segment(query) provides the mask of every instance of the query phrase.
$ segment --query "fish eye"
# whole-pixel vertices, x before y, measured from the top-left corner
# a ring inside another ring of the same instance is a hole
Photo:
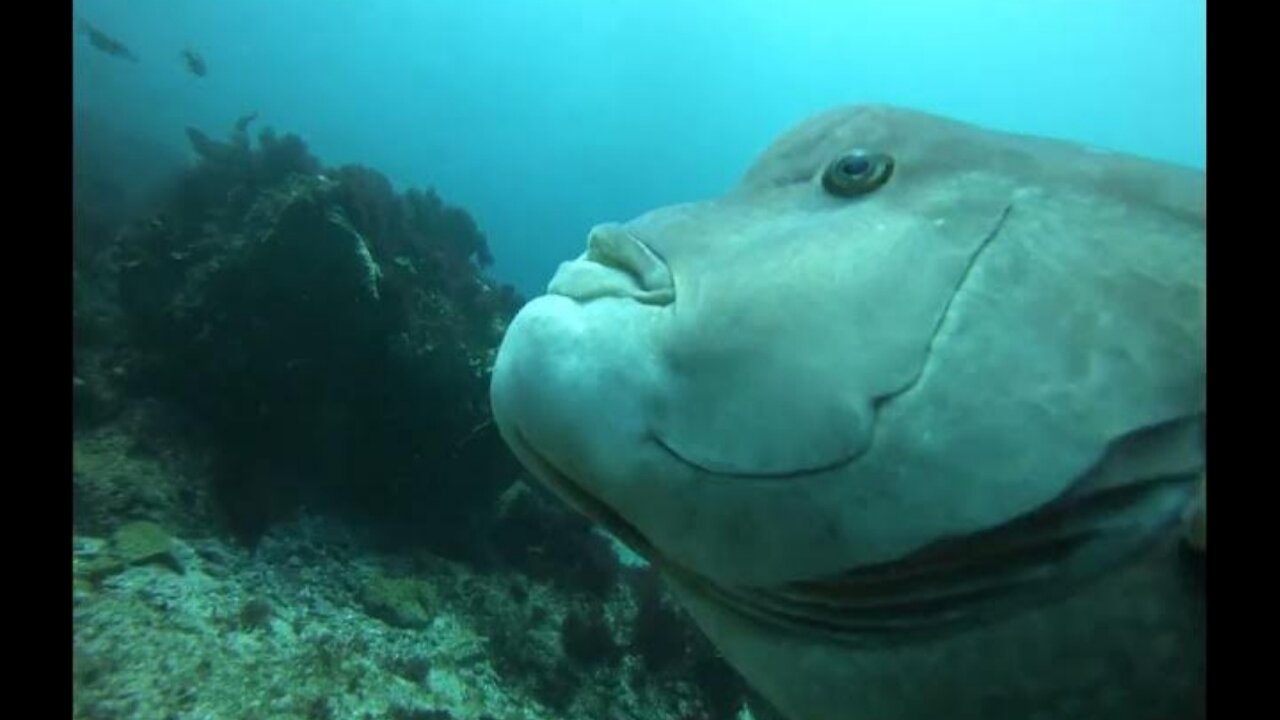
[[[827,165],[822,177],[822,183],[825,190],[832,195],[845,198],[855,197],[869,193],[884,185],[891,177],[894,167],[893,157],[883,153],[874,153],[863,150],[854,150],[836,158]]]

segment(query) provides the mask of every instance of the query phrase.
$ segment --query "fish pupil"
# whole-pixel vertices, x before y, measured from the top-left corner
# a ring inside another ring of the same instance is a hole
[[[841,168],[843,172],[849,175],[860,175],[866,172],[870,167],[870,162],[865,158],[857,157],[859,158],[851,158],[844,161]]]

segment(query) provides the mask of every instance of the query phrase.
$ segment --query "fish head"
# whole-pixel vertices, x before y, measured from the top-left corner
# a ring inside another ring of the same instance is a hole
[[[925,113],[875,105],[837,109],[806,121],[774,142],[731,190],[719,198],[659,208],[627,222],[602,224],[590,231],[584,253],[561,266],[544,294],[524,307],[509,328],[496,360],[491,393],[497,425],[522,459],[577,506],[645,547],[706,575],[739,582],[772,582],[884,557],[1033,507],[1063,488],[1058,479],[1026,487],[981,513],[970,508],[988,488],[938,487],[946,465],[915,474],[911,441],[884,431],[885,414],[945,378],[931,377],[931,362],[949,343],[956,353],[994,372],[1023,356],[984,346],[999,327],[964,334],[952,311],[957,300],[1016,303],[1028,276],[1025,239],[1044,224],[1045,198],[1080,196],[1077,187],[1109,183],[1112,194],[1138,191],[1145,164],[1107,173],[1090,154],[1049,141],[990,132]],[[903,415],[924,444],[956,418],[934,407],[947,399],[934,392]],[[1051,227],[1068,244],[1071,232],[1096,233],[1098,223],[1082,214],[1078,226]],[[984,255],[1004,245],[1017,249],[983,277]],[[898,455],[862,465],[879,441]],[[967,451],[948,461],[960,467],[982,459]],[[947,382],[977,384],[972,368]],[[1033,412],[1037,402],[1027,399],[1013,412]],[[957,512],[921,511],[923,505],[948,506]],[[1195,287],[1183,294],[1195,316]]]

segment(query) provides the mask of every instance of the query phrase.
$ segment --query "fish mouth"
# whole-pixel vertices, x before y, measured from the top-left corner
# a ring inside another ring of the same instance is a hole
[[[652,438],[654,443],[673,459],[682,464],[701,473],[713,476],[752,480],[790,480],[806,478],[832,472],[853,464],[866,452],[866,448],[834,459],[805,466],[779,471],[754,471],[739,469],[728,470],[714,467],[708,464],[696,461],[683,455],[660,436],[654,434]]]
[[[546,288],[548,294],[559,295],[583,302],[605,297],[628,298],[648,305],[665,306],[675,301],[675,286],[670,268],[665,260],[651,247],[616,223],[598,225],[589,233],[586,252],[574,260],[562,263]]]

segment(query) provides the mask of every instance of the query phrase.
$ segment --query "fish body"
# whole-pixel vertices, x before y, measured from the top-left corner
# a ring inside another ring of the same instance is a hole
[[[202,55],[195,51],[190,49],[184,49],[180,54],[180,58],[183,62],[184,66],[189,73],[196,77],[202,78],[207,75],[207,64]]]
[[[1186,520],[1203,501],[1205,403],[1205,201],[1203,172],[1053,139],[1015,135],[898,107],[865,105],[837,109],[806,120],[773,142],[736,186],[720,197],[656,209],[631,220],[594,227],[582,255],[561,265],[545,294],[524,307],[510,325],[495,362],[491,392],[495,422],[510,447],[536,477],[651,561],[724,657],[790,720],[902,720],[992,718],[1196,718],[1204,715],[1204,593],[1187,567]]]
[[[81,19],[78,24],[79,30],[88,37],[91,46],[107,55],[131,62],[138,62],[138,58],[129,47],[120,41],[108,35],[85,20]]]

